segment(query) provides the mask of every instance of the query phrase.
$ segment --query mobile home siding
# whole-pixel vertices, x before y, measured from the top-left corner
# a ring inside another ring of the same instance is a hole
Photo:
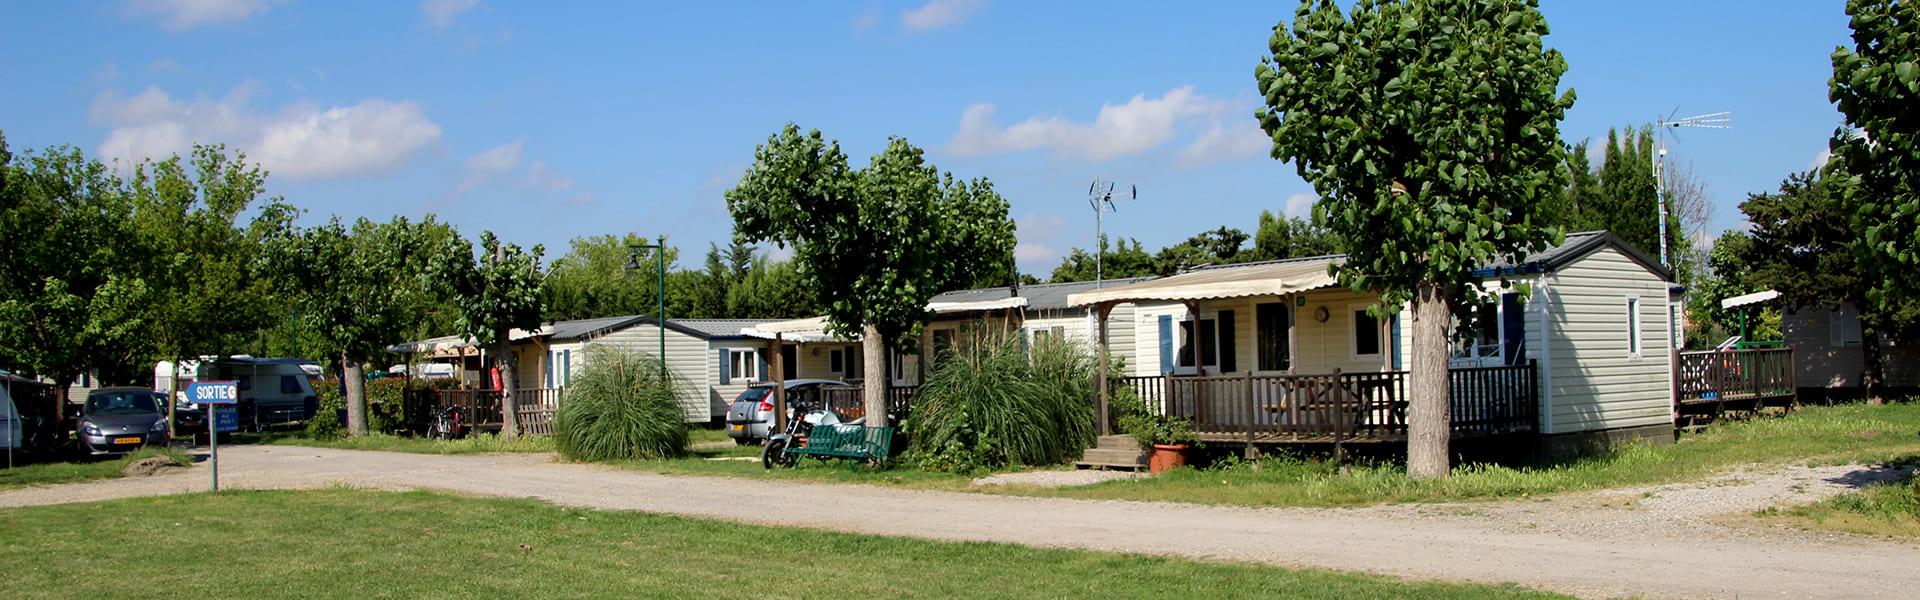
[[[711,365],[713,352],[706,341],[670,328],[666,332],[666,346],[668,369],[674,376],[681,379],[693,392],[680,400],[687,422],[707,422],[712,418],[711,394],[710,387],[714,381]],[[621,349],[652,355],[659,354],[660,329],[652,324],[627,328],[608,334],[589,344],[604,344]]]
[[[1549,338],[1545,345],[1550,359],[1546,380],[1551,400],[1545,433],[1569,433],[1672,423],[1670,382],[1671,372],[1667,282],[1613,248],[1603,248],[1545,275],[1549,306]],[[1630,357],[1627,306],[1630,295],[1639,299],[1641,353],[1638,358]]]
[[[1824,305],[1787,311],[1781,319],[1785,345],[1794,348],[1798,382],[1801,387],[1816,388],[1857,388],[1861,385],[1866,363],[1863,349],[1856,345],[1837,345],[1834,328],[1838,319],[1857,319],[1857,314],[1850,304],[1843,304],[1842,312],[1837,313]],[[1920,387],[1920,351],[1882,344],[1882,368],[1887,385],[1898,387]]]

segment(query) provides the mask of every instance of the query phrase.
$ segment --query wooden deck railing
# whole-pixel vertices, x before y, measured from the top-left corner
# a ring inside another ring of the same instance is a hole
[[[1677,406],[1794,398],[1797,390],[1793,348],[1777,348],[1679,353],[1674,372]]]
[[[829,387],[821,389],[823,399],[828,409],[848,418],[861,418],[865,413],[862,385],[846,387]],[[910,414],[913,395],[917,390],[918,386],[899,386],[887,388],[888,411],[897,419],[904,419]]]
[[[1169,414],[1193,418],[1195,430],[1210,440],[1258,442],[1404,439],[1407,431],[1406,412],[1408,394],[1405,371],[1262,376],[1249,374],[1193,377],[1128,377],[1126,383],[1129,388],[1160,384],[1159,402],[1148,404]],[[1536,364],[1458,369],[1449,372],[1449,399],[1455,438],[1533,431],[1537,428],[1539,379]]]
[[[471,390],[448,389],[437,390],[438,402],[434,412],[449,406],[463,408],[463,416],[469,425],[477,428],[498,427],[502,422],[502,410],[501,393],[496,390]],[[523,388],[516,394],[518,418],[522,433],[534,435],[551,435],[552,417],[564,394],[562,389],[550,388]]]

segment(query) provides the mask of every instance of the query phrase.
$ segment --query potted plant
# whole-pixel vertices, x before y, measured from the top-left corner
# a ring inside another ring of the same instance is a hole
[[[1186,465],[1186,451],[1201,443],[1188,418],[1143,414],[1128,416],[1122,419],[1122,428],[1140,444],[1143,451],[1149,452],[1149,472],[1156,473]]]

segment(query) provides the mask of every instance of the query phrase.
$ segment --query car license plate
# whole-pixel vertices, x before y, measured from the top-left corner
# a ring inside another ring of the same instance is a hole
[[[118,437],[112,439],[112,443],[117,445],[122,444],[140,444],[143,440],[139,437]]]
[[[744,431],[745,427],[745,425],[734,425],[732,430],[739,431]]]

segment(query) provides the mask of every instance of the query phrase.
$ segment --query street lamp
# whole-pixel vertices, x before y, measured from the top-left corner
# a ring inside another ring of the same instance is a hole
[[[656,295],[658,308],[659,344],[659,357],[664,371],[667,363],[667,357],[665,349],[665,326],[666,316],[664,298],[665,285],[664,281],[665,273],[665,235],[659,235],[656,244],[628,244],[630,251],[630,256],[625,268],[629,270],[640,270],[639,258],[641,251],[647,249],[654,249],[657,253],[658,286]]]

